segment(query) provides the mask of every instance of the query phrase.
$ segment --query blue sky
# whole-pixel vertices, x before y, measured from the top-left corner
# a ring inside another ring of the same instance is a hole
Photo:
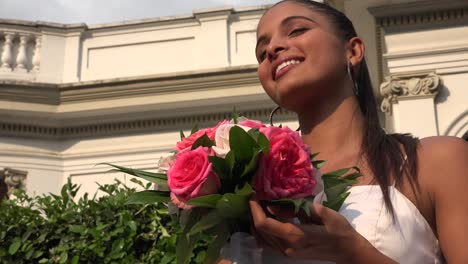
[[[252,6],[270,4],[277,2],[279,0],[0,0],[0,18],[9,19],[18,19],[32,21],[43,21],[63,23],[83,23],[92,24],[112,22],[128,20],[185,14],[190,14],[195,9],[199,9],[224,6],[232,6],[236,7],[245,6]]]

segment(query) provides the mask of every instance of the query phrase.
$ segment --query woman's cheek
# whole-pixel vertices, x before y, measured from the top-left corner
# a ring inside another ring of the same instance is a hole
[[[265,65],[263,67],[261,63],[258,69],[258,76],[261,84],[263,88],[267,94],[274,102],[278,104],[278,100],[277,95],[274,89],[274,83],[270,72]]]

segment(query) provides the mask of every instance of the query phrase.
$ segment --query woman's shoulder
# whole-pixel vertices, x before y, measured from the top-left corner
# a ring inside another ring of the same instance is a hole
[[[447,180],[464,182],[468,180],[468,143],[462,139],[454,137],[444,136],[421,138],[418,150],[418,164],[420,177],[420,180],[425,181],[430,185],[437,186],[445,185]]]
[[[458,161],[462,161],[466,164],[468,152],[468,143],[464,140],[456,137],[444,136],[435,136],[431,137],[424,138],[420,140],[420,146],[418,150],[418,155],[422,163],[431,163],[432,165],[437,165],[446,166],[441,162],[457,163]]]

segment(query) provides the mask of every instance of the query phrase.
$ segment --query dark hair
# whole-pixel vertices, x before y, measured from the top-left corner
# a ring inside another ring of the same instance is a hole
[[[396,187],[401,187],[403,183],[404,175],[408,175],[409,183],[414,193],[419,187],[417,179],[417,155],[418,139],[408,134],[387,134],[382,128],[379,120],[377,104],[370,78],[367,65],[364,58],[358,68],[357,74],[353,74],[358,87],[357,94],[360,109],[365,118],[364,132],[361,149],[361,154],[366,158],[371,170],[382,191],[386,207],[393,217],[394,211],[390,198],[388,187],[395,183]],[[294,2],[302,5],[328,18],[331,23],[335,28],[338,37],[344,40],[349,40],[357,35],[352,22],[340,11],[326,4],[308,0],[283,0],[272,6],[285,2]]]

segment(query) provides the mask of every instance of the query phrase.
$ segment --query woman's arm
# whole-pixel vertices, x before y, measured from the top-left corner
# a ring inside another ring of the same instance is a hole
[[[421,140],[421,147],[419,151],[419,178],[426,183],[433,204],[435,215],[438,238],[443,253],[448,263],[468,263],[468,194],[468,143],[460,139],[451,137],[433,137]]]

